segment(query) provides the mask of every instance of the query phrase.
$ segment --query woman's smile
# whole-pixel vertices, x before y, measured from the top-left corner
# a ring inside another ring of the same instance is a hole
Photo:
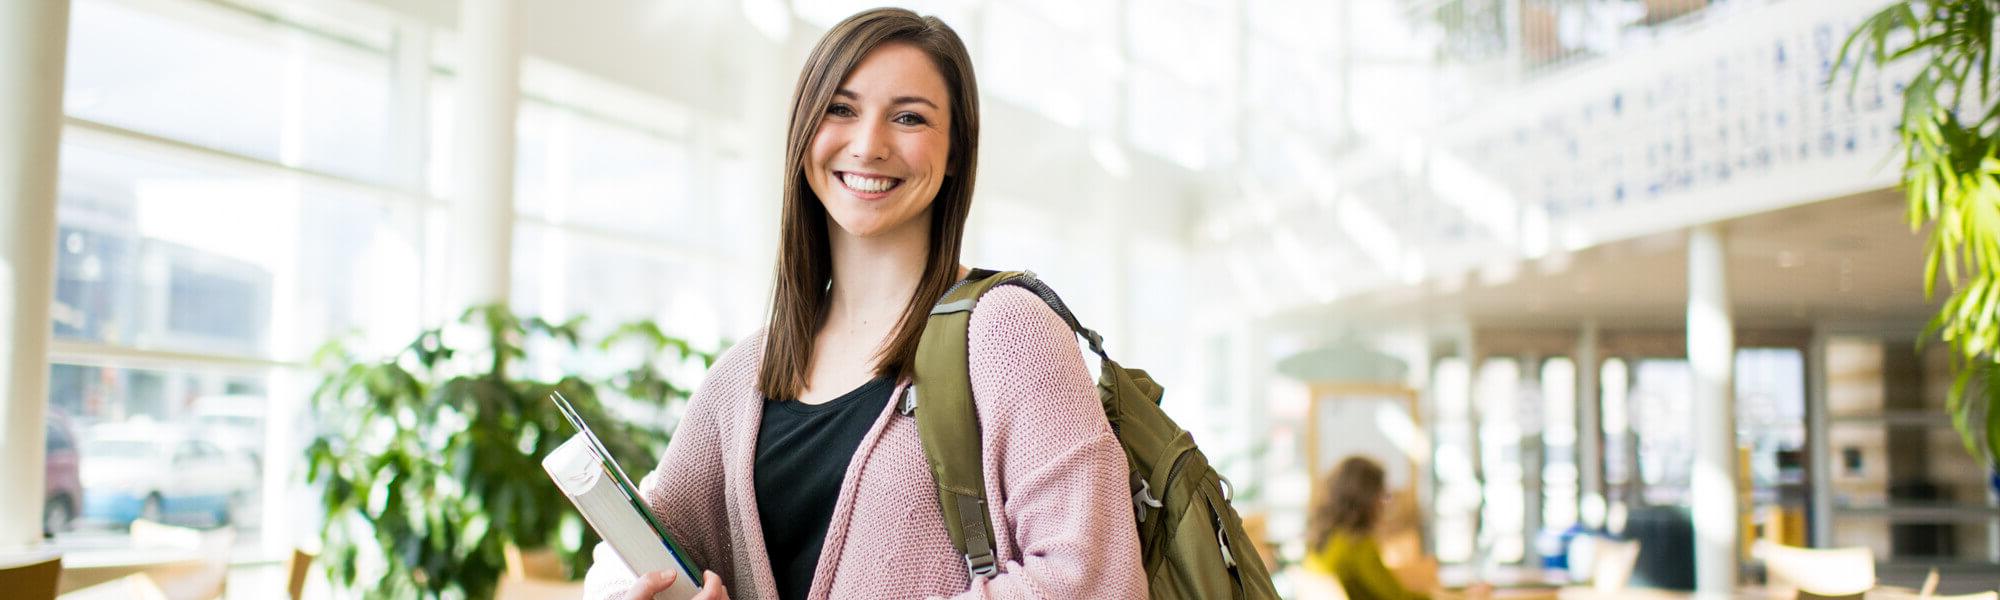
[[[834,171],[835,178],[847,192],[862,200],[876,200],[888,197],[890,191],[900,186],[903,179],[852,171]]]

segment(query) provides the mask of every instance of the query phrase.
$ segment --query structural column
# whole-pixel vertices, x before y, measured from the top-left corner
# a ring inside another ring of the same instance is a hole
[[[58,163],[70,2],[66,0],[0,2],[0,395],[0,456],[8,457],[0,465],[0,506],[0,548],[31,545],[40,541],[45,465],[45,416],[48,400],[48,349],[51,332],[50,305],[53,295]]]
[[[1576,452],[1581,497],[1579,517],[1586,526],[1594,528],[1603,526],[1603,517],[1607,505],[1604,481],[1603,449],[1605,440],[1601,409],[1599,345],[1600,328],[1596,319],[1588,319],[1582,324],[1574,356],[1576,368]]]
[[[1729,598],[1736,584],[1738,569],[1738,467],[1733,386],[1733,325],[1726,282],[1726,263],[1723,240],[1714,224],[1694,228],[1688,240],[1688,264],[1687,353],[1693,377],[1695,463],[1691,489],[1696,548],[1696,592],[1702,598]]]
[[[519,26],[520,4],[518,0],[486,0],[460,3],[460,32],[463,60],[456,101],[454,196],[447,316],[470,305],[505,301],[509,291],[510,251],[514,217],[513,187],[515,156],[515,131],[519,92]]]
[[[1826,354],[1827,334],[1816,325],[1806,352],[1805,363],[1807,378],[1807,460],[1810,507],[1809,518],[1811,536],[1808,541],[1811,547],[1829,547],[1833,545],[1833,502],[1832,469],[1833,459],[1829,442],[1830,420],[1828,413]]]

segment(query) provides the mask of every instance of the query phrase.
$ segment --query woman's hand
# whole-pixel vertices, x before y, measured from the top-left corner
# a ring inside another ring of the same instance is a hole
[[[625,597],[629,600],[652,600],[654,595],[671,587],[677,581],[678,573],[666,572],[654,572],[638,578],[627,590]],[[710,571],[705,571],[704,582],[699,593],[693,596],[693,600],[728,600],[728,594],[718,575]]]

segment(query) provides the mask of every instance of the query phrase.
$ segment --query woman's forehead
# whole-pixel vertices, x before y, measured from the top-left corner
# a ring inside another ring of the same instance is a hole
[[[921,49],[911,44],[891,41],[869,51],[842,82],[837,92],[865,101],[880,102],[919,97],[943,107],[950,97],[946,84],[931,57]]]

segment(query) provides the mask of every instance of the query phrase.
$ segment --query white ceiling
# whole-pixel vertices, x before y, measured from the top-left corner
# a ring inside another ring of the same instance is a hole
[[[1922,288],[1924,235],[1912,233],[1905,220],[1902,195],[1892,190],[1881,190],[1720,223],[1727,256],[1727,283],[1738,328],[1806,328],[1816,324],[1922,324],[1939,302],[1925,299]],[[1521,264],[1515,275],[1498,282],[1475,272],[1452,280],[1389,290],[1283,315],[1274,322],[1337,331],[1388,322],[1408,324],[1469,324],[1476,327],[1573,329],[1589,318],[1608,328],[1678,328],[1685,320],[1687,287],[1686,230],[1598,246],[1563,257]]]
[[[782,44],[764,38],[744,20],[738,2],[710,2],[635,0],[519,0],[522,54],[546,59],[611,82],[682,103],[710,114],[739,114],[744,108],[743,74],[754,65],[783,62],[776,52]],[[449,32],[457,29],[460,0],[360,0],[385,10]]]

